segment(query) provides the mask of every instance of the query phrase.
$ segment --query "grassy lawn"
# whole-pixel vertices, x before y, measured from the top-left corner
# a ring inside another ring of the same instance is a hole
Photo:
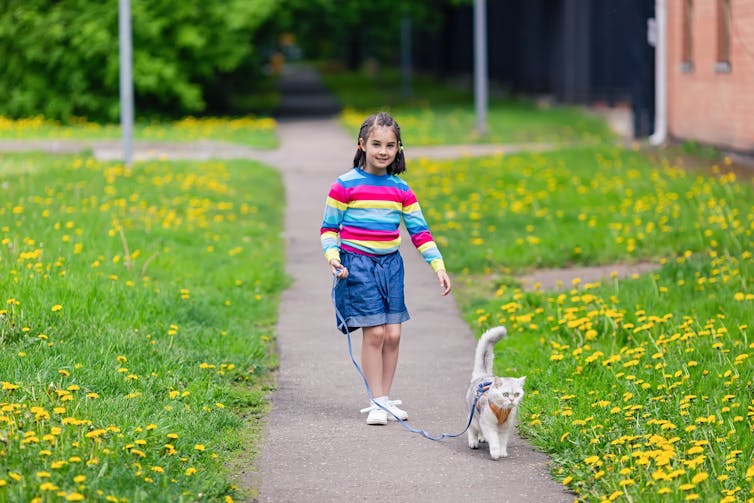
[[[139,163],[129,172],[120,165],[99,162],[84,156],[0,155],[0,186],[5,193],[0,208],[0,347],[0,501],[216,501],[233,494],[227,463],[247,453],[266,406],[268,374],[277,365],[272,346],[279,294],[286,285],[280,234],[282,186],[276,171],[254,162]]]
[[[170,122],[136,123],[134,127],[134,136],[135,140],[186,142],[205,140],[226,141],[261,148],[276,148],[278,144],[276,120],[270,118],[249,116],[241,118],[200,118],[188,117],[178,121]],[[119,139],[121,134],[119,124],[99,124],[80,120],[68,125],[62,125],[58,122],[40,117],[12,120],[0,116],[0,139]]]
[[[457,295],[466,319],[478,334],[492,325],[505,324],[511,336],[497,345],[497,374],[529,376],[519,430],[552,457],[554,475],[585,501],[751,501],[754,494],[754,337],[749,335],[754,324],[754,186],[751,179],[739,180],[727,168],[727,160],[702,172],[683,168],[666,159],[606,146],[445,162],[412,160],[406,177],[424,205],[426,216],[456,278]],[[634,279],[585,284],[577,280],[562,292],[523,292],[512,275],[532,267],[631,261],[649,258],[665,264],[655,273]]]
[[[413,80],[413,91],[410,97],[403,97],[400,73],[394,70],[383,70],[373,78],[362,72],[327,71],[323,74],[327,87],[335,93],[345,108],[340,121],[349,132],[357,131],[366,116],[378,110],[386,110],[393,114],[401,126],[402,136],[407,149],[414,145],[429,145],[483,143],[571,142],[602,142],[614,139],[614,135],[602,119],[585,114],[576,107],[552,106],[523,99],[495,98],[490,100],[488,115],[488,134],[481,136],[477,133],[473,94],[461,87],[441,84],[427,77],[415,76]]]

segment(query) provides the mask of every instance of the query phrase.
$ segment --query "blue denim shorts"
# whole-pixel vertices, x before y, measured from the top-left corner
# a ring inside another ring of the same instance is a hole
[[[404,299],[404,267],[402,258],[399,252],[381,256],[369,256],[341,251],[341,263],[350,271],[346,280],[339,280],[335,286],[335,303],[345,322],[336,316],[336,324],[338,329],[345,334],[362,327],[402,323],[410,318]]]

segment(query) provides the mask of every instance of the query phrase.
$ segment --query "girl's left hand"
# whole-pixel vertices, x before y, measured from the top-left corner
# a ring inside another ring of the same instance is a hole
[[[441,295],[445,296],[449,294],[451,290],[451,281],[448,275],[445,270],[441,270],[436,272],[442,289]]]

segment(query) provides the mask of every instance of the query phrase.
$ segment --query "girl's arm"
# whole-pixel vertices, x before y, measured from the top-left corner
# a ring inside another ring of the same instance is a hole
[[[442,296],[447,295],[451,290],[451,281],[446,271],[442,256],[431,234],[418,202],[413,192],[409,189],[403,208],[403,219],[412,241],[415,246],[437,274],[440,283]]]
[[[346,208],[345,188],[336,181],[331,187],[326,201],[323,220],[320,230],[320,236],[321,244],[324,255],[330,266],[334,274],[336,274],[336,269],[341,269],[340,258],[340,241],[339,234],[341,225]]]

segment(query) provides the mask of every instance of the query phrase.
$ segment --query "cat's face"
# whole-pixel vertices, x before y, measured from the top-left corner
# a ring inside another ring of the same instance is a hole
[[[488,397],[490,401],[503,408],[510,408],[518,406],[524,395],[524,385],[526,376],[520,378],[502,377],[495,377],[488,391]]]

